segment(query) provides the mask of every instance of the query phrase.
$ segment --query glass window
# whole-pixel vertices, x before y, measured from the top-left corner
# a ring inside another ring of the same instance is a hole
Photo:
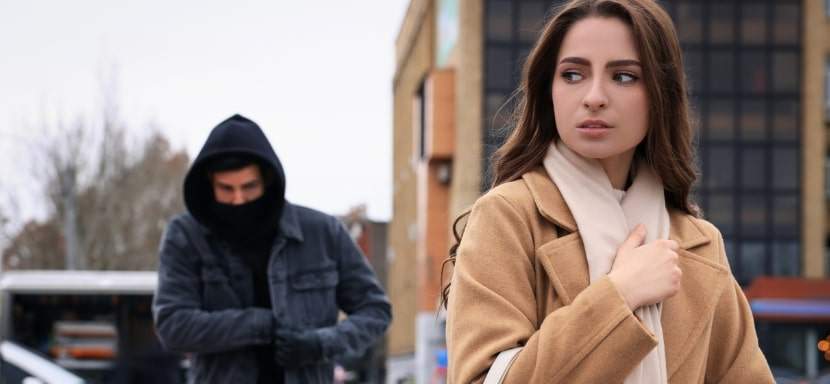
[[[487,10],[487,35],[488,39],[496,41],[510,41],[512,37],[512,6],[511,1],[499,0],[489,0]]]
[[[827,248],[825,252],[825,276],[830,276],[830,248]],[[830,0],[827,1],[830,2]]]
[[[731,188],[735,179],[734,168],[733,151],[731,147],[717,147],[708,149],[707,174],[710,189],[714,189]]]
[[[764,197],[761,195],[742,195],[741,200],[741,235],[760,238],[765,237],[766,233],[767,211]]]
[[[799,22],[799,5],[796,3],[790,3],[788,4],[775,4],[773,14],[775,18],[773,32],[773,42],[781,44],[798,44]]]
[[[734,232],[734,199],[732,194],[720,193],[722,194],[711,194],[707,200],[708,206],[706,214],[707,219],[713,223],[721,232],[723,236],[731,236]]]
[[[830,199],[830,156],[828,156],[825,161],[825,195],[827,199]]]
[[[797,139],[798,135],[798,123],[799,105],[797,101],[793,100],[779,100],[774,103],[773,130],[774,138],[779,141],[784,140],[788,141]]]
[[[765,265],[766,247],[764,243],[759,241],[746,241],[741,244],[741,280],[749,284],[756,277],[765,274]]]
[[[765,186],[766,157],[763,149],[759,148],[743,148],[741,155],[741,186],[745,189],[760,189]]]
[[[692,3],[678,3],[676,10],[676,21],[679,38],[682,43],[700,43],[702,39],[702,20],[702,7],[700,4]]]
[[[700,91],[702,75],[704,70],[703,66],[702,57],[700,50],[694,49],[686,49],[684,52],[684,66],[686,71],[690,93],[696,93]]]
[[[741,42],[748,44],[763,44],[766,40],[766,4],[762,3],[745,3],[741,5]]]
[[[763,51],[745,51],[741,53],[740,73],[741,81],[741,88],[744,92],[758,94],[765,92],[767,89],[767,81],[766,58]]]
[[[413,130],[416,136],[414,142],[417,147],[416,150],[416,159],[423,160],[426,155],[426,116],[425,109],[426,105],[425,100],[424,83],[422,82],[413,100],[412,117]]]
[[[511,112],[510,107],[504,104],[507,98],[504,94],[498,93],[488,93],[486,99],[486,114],[488,117],[487,123],[493,132],[498,132],[506,128],[510,120],[510,116]]]
[[[739,267],[736,261],[736,257],[735,242],[728,238],[724,238],[724,245],[728,262],[732,267],[734,272],[735,265]]]
[[[777,189],[794,189],[798,188],[798,165],[797,150],[793,148],[773,148],[773,187]]]
[[[698,137],[702,175],[700,186],[706,217],[721,230],[728,248],[727,255],[742,285],[761,274],[797,275],[800,270],[800,187],[801,151],[800,147],[801,93],[801,38],[803,2],[794,0],[753,0],[731,1],[671,0],[660,2],[673,18],[681,41],[690,94],[700,118],[701,133]],[[826,91],[821,105],[826,108],[826,119],[830,123],[830,54],[826,58]],[[830,156],[828,156],[827,192],[830,199]],[[828,237],[828,257],[830,257],[830,237]]]
[[[710,10],[709,38],[712,43],[721,43],[725,44],[734,42],[734,4],[727,2],[720,2],[711,5]]]
[[[830,57],[826,61],[825,82],[825,121],[830,121]]]
[[[535,42],[544,24],[546,8],[547,2],[539,1],[527,1],[519,3],[519,37],[522,42]]]
[[[716,99],[712,98],[708,105],[708,127],[710,140],[732,139],[734,136],[734,116],[733,99]]]
[[[766,109],[764,100],[745,100],[741,102],[741,113],[740,126],[742,139],[746,141],[752,141],[763,140],[765,137],[765,111]]]
[[[731,52],[727,51],[714,51],[709,54],[708,73],[708,86],[710,91],[719,92],[730,92],[734,89],[733,85],[734,67],[734,58]]]
[[[493,179],[493,173],[491,167],[491,162],[489,161],[499,146],[498,144],[493,144],[485,142],[482,149],[482,162],[483,176],[481,182],[480,189],[482,192],[488,189]]]
[[[800,275],[800,263],[799,244],[795,241],[777,241],[772,244],[772,274],[786,276],[796,276]]]
[[[530,53],[532,47],[528,45],[520,48],[519,51],[519,59],[516,64],[514,68],[513,78],[514,84],[519,84],[521,81],[522,72]]]
[[[494,47],[488,47],[487,52],[486,72],[487,76],[488,88],[511,89],[515,86],[512,81],[512,63],[511,50],[506,48]]]
[[[797,92],[798,88],[799,69],[797,64],[798,62],[798,58],[796,53],[788,52],[777,52],[773,54],[773,89],[778,92]]]
[[[774,197],[773,204],[773,226],[774,236],[780,238],[790,238],[795,237],[799,234],[798,227],[798,200],[796,196],[792,195],[779,195]]]

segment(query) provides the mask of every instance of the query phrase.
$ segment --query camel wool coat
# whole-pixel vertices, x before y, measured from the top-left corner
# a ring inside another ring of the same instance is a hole
[[[482,382],[496,356],[502,351],[523,345],[503,383],[622,383],[630,371],[657,343],[656,337],[641,324],[607,276],[590,285],[585,251],[575,222],[559,191],[541,166],[517,180],[500,185],[479,199],[474,205],[459,247],[449,297],[446,334],[449,358],[449,383],[456,384]],[[774,383],[765,358],[759,348],[752,315],[743,292],[730,272],[721,234],[711,223],[670,209],[670,238],[678,242],[682,275],[680,292],[663,302],[662,319],[669,383]]]

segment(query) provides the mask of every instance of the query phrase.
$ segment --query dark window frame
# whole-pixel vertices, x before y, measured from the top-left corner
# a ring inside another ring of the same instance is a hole
[[[776,138],[774,128],[775,106],[777,102],[794,102],[800,106],[800,92],[802,85],[799,77],[794,90],[780,91],[775,89],[774,55],[778,53],[796,54],[796,70],[802,71],[801,47],[803,36],[799,29],[796,42],[783,43],[774,41],[775,25],[774,5],[784,3],[797,6],[799,20],[803,14],[803,6],[796,0],[787,1],[761,0],[752,3],[765,5],[765,38],[763,43],[746,43],[741,37],[741,26],[742,2],[735,2],[731,25],[733,29],[733,41],[726,43],[711,43],[710,24],[712,20],[711,3],[703,1],[677,0],[662,2],[677,24],[682,23],[676,16],[675,8],[681,3],[694,3],[702,5],[702,40],[694,43],[680,42],[684,53],[691,50],[700,54],[701,68],[697,68],[699,78],[695,79],[698,86],[691,90],[691,99],[700,118],[699,143],[698,147],[702,177],[695,190],[705,214],[710,196],[732,194],[734,203],[731,216],[732,234],[723,238],[733,244],[732,265],[733,272],[741,284],[748,284],[755,276],[744,274],[742,244],[760,241],[764,243],[764,274],[773,274],[777,260],[774,251],[777,244],[794,243],[800,250],[801,246],[800,234],[802,217],[800,197],[802,174],[800,159],[802,134],[800,129],[801,121],[800,113],[795,113],[795,138]],[[734,149],[732,169],[736,180],[728,188],[711,187],[708,180],[714,176],[708,173],[711,149],[725,147]],[[794,150],[797,164],[797,171],[795,188],[780,189],[774,186],[774,172],[773,153],[779,149]],[[710,73],[709,58],[714,52],[729,53],[733,59],[731,91],[713,91],[708,88]],[[744,196],[763,196],[765,204],[766,227],[762,234],[744,234],[741,214]],[[710,102],[715,100],[728,100],[732,103],[731,114],[733,130],[730,138],[710,138]],[[741,121],[745,102],[754,100],[764,102],[763,137],[758,139],[745,138]],[[760,92],[751,92],[744,87],[741,71],[746,67],[742,61],[748,54],[761,55],[764,61],[764,89]],[[752,165],[743,164],[744,152],[760,150],[767,156],[762,187],[745,188],[743,169]],[[797,198],[796,219],[798,228],[794,231],[794,235],[776,233],[776,202],[793,197]]]

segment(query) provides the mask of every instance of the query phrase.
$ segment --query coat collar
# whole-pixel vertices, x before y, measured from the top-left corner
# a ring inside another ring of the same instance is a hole
[[[547,174],[544,167],[540,166],[524,174],[522,178],[527,186],[540,213],[543,217],[570,232],[577,232],[577,226],[575,220],[559,190]],[[706,236],[699,226],[693,222],[687,214],[671,208],[670,213],[670,231],[669,238],[678,242],[680,248],[687,250],[709,243],[710,239]]]
[[[683,272],[681,284],[683,288],[678,294],[663,302],[662,318],[669,379],[675,374],[696,344],[694,340],[702,335],[706,326],[710,323],[715,307],[723,289],[728,289],[725,277],[729,272],[727,268],[712,261],[711,247],[702,247],[713,241],[690,216],[677,210],[670,210],[670,238],[680,243],[680,265]],[[537,257],[564,305],[570,304],[580,292],[589,285],[588,268],[586,258],[573,255],[584,255],[584,248],[573,217],[560,192],[542,166],[522,176],[541,215],[571,233],[537,247]]]

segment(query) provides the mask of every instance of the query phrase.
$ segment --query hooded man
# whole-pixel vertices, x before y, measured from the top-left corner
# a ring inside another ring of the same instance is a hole
[[[153,304],[155,326],[161,343],[170,350],[192,353],[191,381],[203,383],[332,383],[335,362],[346,357],[359,356],[384,333],[391,319],[390,304],[374,274],[343,226],[336,218],[311,209],[295,205],[285,200],[285,178],[280,161],[259,126],[245,117],[234,115],[214,128],[184,179],[184,199],[188,212],[174,217],[167,227],[161,243],[158,287]],[[338,309],[349,315],[338,323]]]

